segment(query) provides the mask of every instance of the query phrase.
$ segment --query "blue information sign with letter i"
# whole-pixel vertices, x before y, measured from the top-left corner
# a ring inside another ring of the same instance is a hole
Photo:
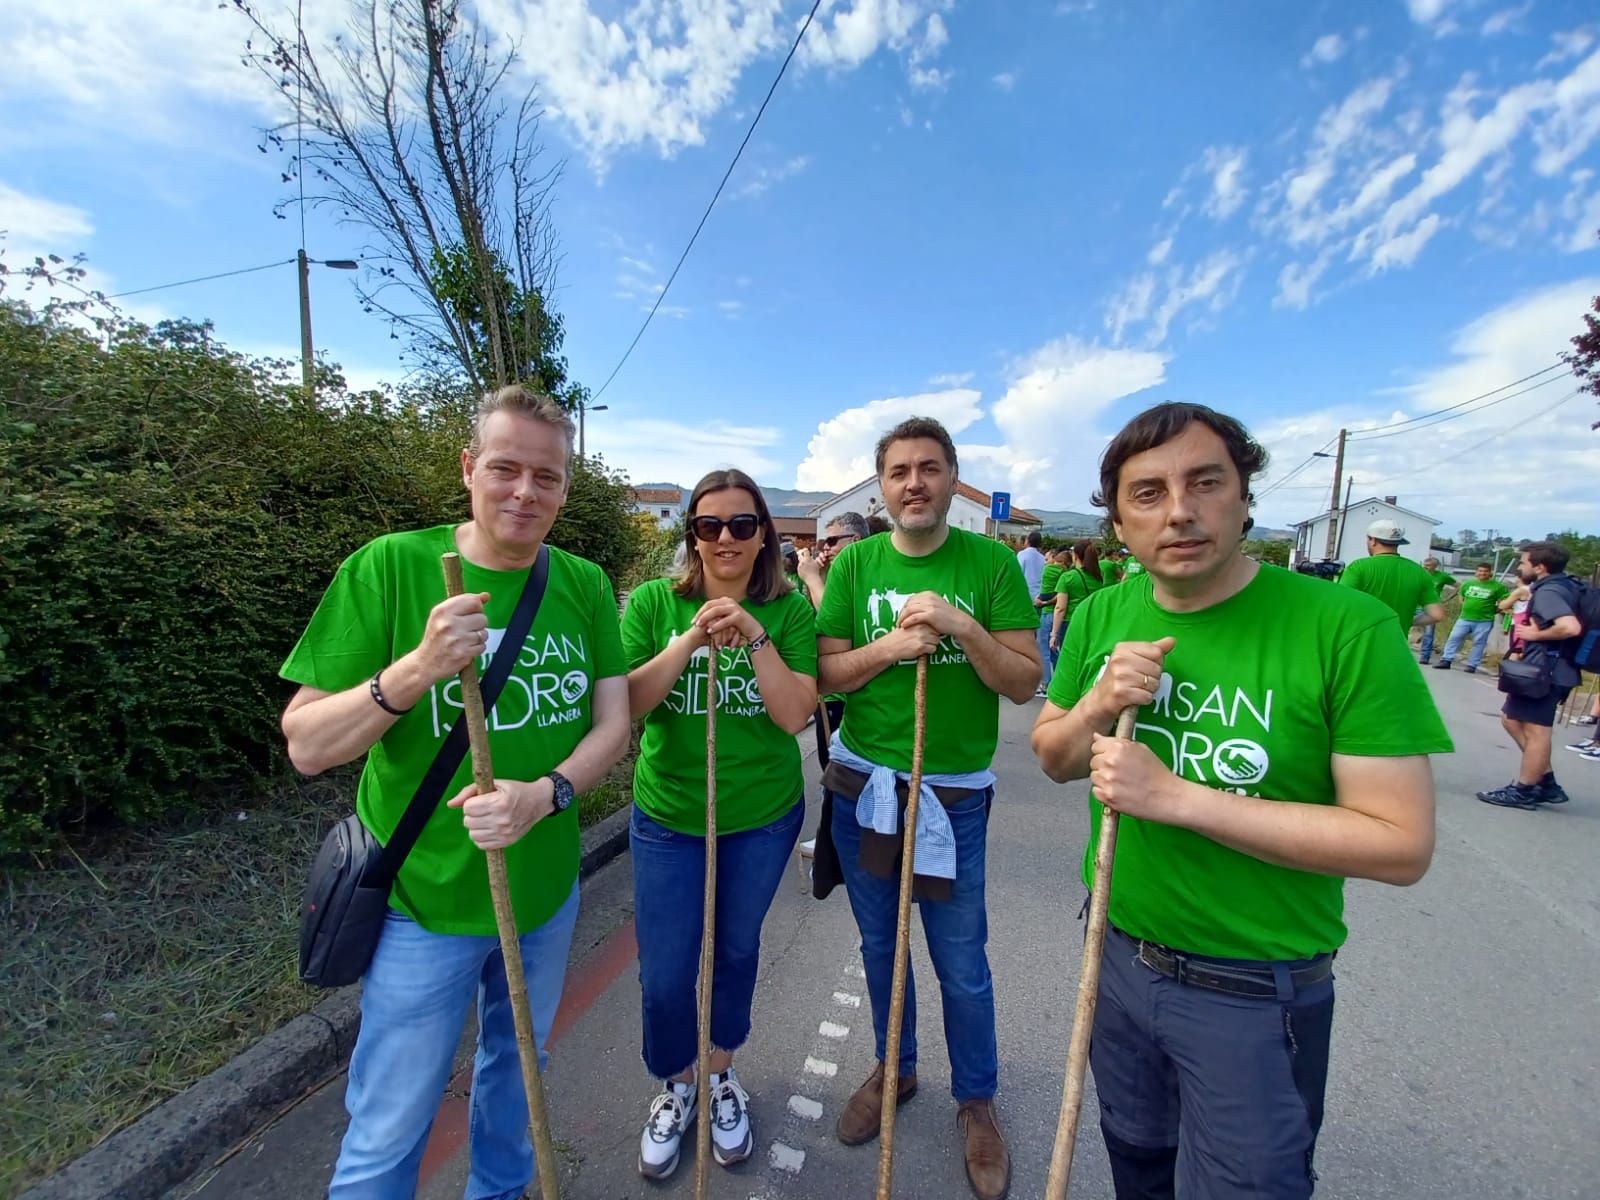
[[[1011,497],[1009,493],[1001,492],[992,493],[990,518],[997,522],[1009,521],[1011,508]]]

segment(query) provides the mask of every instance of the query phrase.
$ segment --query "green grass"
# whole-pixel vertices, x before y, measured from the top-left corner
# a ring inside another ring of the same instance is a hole
[[[352,808],[355,774],[349,771],[310,781],[286,780],[270,803],[218,804],[208,814],[162,828],[116,828],[62,847],[53,860],[5,870],[0,885],[0,1051],[0,1198],[15,1195],[223,1064],[258,1039],[318,1003],[325,993],[299,983],[296,972],[298,910],[306,873],[326,828]],[[632,753],[579,801],[580,825],[587,826],[631,802]]]

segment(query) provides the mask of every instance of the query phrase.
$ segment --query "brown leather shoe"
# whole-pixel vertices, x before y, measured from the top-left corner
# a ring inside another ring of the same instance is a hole
[[[963,1135],[966,1172],[973,1192],[982,1200],[1002,1200],[1008,1194],[1011,1171],[1010,1156],[998,1123],[993,1098],[969,1100],[960,1106],[957,1119],[958,1129]]]
[[[877,1137],[880,1129],[883,1097],[884,1063],[879,1061],[868,1078],[849,1099],[836,1124],[836,1135],[842,1143],[853,1146],[868,1142]],[[914,1074],[899,1076],[896,1109],[916,1094],[918,1077]]]

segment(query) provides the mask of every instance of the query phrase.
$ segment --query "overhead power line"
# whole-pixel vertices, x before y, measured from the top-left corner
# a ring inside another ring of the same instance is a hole
[[[262,265],[244,268],[147,287],[112,294],[106,299],[114,299],[178,287],[270,269],[294,263],[296,259],[291,258]]]
[[[604,393],[629,358],[656,314],[699,236],[752,136],[820,6],[821,0],[815,1],[782,63],[749,127],[677,262],[646,317],[616,365],[590,400],[596,400]]]
[[[1337,437],[1330,439],[1321,447],[1280,479],[1266,487],[1256,498],[1258,502],[1276,491],[1281,489],[1293,479],[1310,466],[1332,445],[1337,441]]]
[[[1427,415],[1438,419],[1416,418],[1409,422],[1396,424],[1407,424],[1408,428],[1399,428],[1394,426],[1380,427],[1390,432],[1374,432],[1370,430],[1353,431],[1349,436],[1349,442],[1363,442],[1400,436],[1432,428],[1462,417],[1479,413],[1505,402],[1554,383],[1561,382],[1564,377],[1553,375],[1529,386],[1506,394],[1472,408],[1463,408],[1459,405]],[[1514,388],[1515,382],[1504,386]],[[1558,362],[1557,367],[1566,365]],[[1476,396],[1475,400],[1484,398]],[[1484,395],[1494,395],[1492,392]],[[1515,383],[1524,382],[1520,380]]]
[[[1461,450],[1429,462],[1427,467],[1430,471],[1437,467],[1454,461],[1505,437],[1508,431],[1547,416],[1580,395],[1585,394],[1581,388],[1577,388],[1567,394],[1548,407],[1530,416],[1521,416],[1497,429],[1487,437]],[[1395,482],[1399,476],[1379,481],[1374,486]]]

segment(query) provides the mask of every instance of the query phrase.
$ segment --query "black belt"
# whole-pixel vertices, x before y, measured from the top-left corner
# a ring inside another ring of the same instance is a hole
[[[1269,999],[1278,998],[1278,981],[1271,966],[1256,966],[1197,957],[1161,944],[1136,938],[1113,926],[1116,932],[1136,947],[1138,961],[1163,976],[1180,984],[1245,997]],[[1295,991],[1331,979],[1333,972],[1333,954],[1324,954],[1304,965],[1288,969],[1288,979]]]

